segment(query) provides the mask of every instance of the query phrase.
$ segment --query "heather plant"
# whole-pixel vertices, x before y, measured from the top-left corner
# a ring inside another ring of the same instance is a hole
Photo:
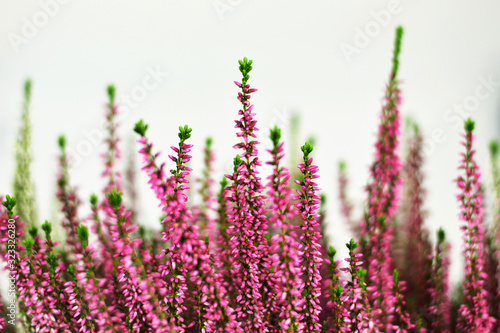
[[[15,147],[15,156],[16,166],[13,185],[13,193],[18,203],[16,206],[16,212],[25,223],[29,226],[36,224],[37,216],[37,212],[34,197],[34,186],[31,174],[32,151],[31,150],[31,132],[30,109],[31,93],[32,85],[31,80],[26,80],[24,84],[24,97],[21,118],[21,125],[19,129],[18,138]]]
[[[450,242],[440,228],[434,245],[425,224],[423,154],[423,134],[414,122],[406,127],[406,141],[401,136],[399,60],[403,30],[397,27],[391,70],[380,115],[374,158],[369,170],[363,219],[353,219],[355,207],[349,198],[346,162],[339,163],[339,201],[344,222],[350,225],[354,236],[347,244],[348,258],[339,258],[336,245],[331,243],[326,231],[330,221],[318,184],[320,170],[313,160],[315,152],[312,140],[288,148],[302,158],[292,170],[283,165],[285,145],[280,127],[269,130],[270,148],[260,145],[255,106],[249,101],[257,90],[249,85],[253,61],[246,58],[239,61],[240,81],[235,81],[239,106],[235,123],[237,141],[233,167],[216,186],[214,176],[215,153],[210,137],[206,140],[203,155],[204,166],[198,177],[191,178],[191,138],[196,132],[187,125],[178,127],[178,143],[172,146],[166,163],[148,136],[148,124],[141,120],[134,125],[141,167],[162,211],[159,226],[151,231],[138,216],[135,161],[131,157],[123,176],[118,167],[121,157],[116,89],[111,85],[107,87],[105,152],[103,156],[103,189],[89,196],[90,212],[84,213],[81,197],[70,176],[65,136],[58,137],[57,195],[61,215],[54,221],[36,221],[29,167],[29,146],[28,105],[31,86],[27,84],[20,142],[16,154],[19,160],[13,197],[6,195],[0,209],[1,253],[9,279],[8,293],[0,298],[0,331],[5,332],[284,332],[291,333],[356,332],[499,332],[496,318],[500,310],[498,204],[493,225],[485,230],[483,192],[473,146],[474,121],[466,120],[458,184],[465,274],[458,298],[451,299],[449,278]],[[498,145],[491,144],[491,152],[497,202],[499,196]],[[65,239],[58,239],[53,231],[61,225],[65,232]],[[265,162],[270,168],[270,174],[262,178],[260,169]],[[400,159],[400,140],[406,146],[406,154]]]

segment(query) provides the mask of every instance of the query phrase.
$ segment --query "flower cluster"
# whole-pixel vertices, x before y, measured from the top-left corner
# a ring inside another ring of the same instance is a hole
[[[351,226],[355,237],[346,244],[348,255],[344,260],[337,258],[337,248],[331,245],[326,230],[330,227],[319,185],[319,167],[312,161],[313,145],[307,141],[302,147],[301,164],[286,168],[281,128],[275,127],[268,132],[271,142],[265,162],[271,170],[267,178],[261,178],[256,110],[250,99],[256,91],[249,83],[253,61],[246,58],[238,61],[242,79],[237,81],[239,109],[235,123],[237,142],[233,147],[237,151],[232,172],[223,177],[218,190],[214,188],[212,139],[207,139],[204,152],[204,167],[200,178],[191,178],[192,129],[187,125],[179,127],[179,143],[172,147],[167,162],[163,162],[148,136],[148,126],[142,119],[134,125],[143,171],[162,211],[158,228],[142,224],[134,203],[139,198],[132,179],[127,179],[124,187],[119,169],[120,150],[114,85],[107,88],[106,120],[108,132],[105,142],[102,197],[90,195],[90,213],[86,215],[76,187],[71,183],[65,136],[60,136],[56,195],[60,205],[60,216],[51,222],[37,223],[30,194],[28,105],[30,84],[26,85],[22,133],[24,137],[22,154],[17,152],[19,173],[27,177],[24,182],[15,181],[19,202],[7,195],[0,210],[0,254],[5,269],[14,282],[17,311],[12,320],[5,295],[0,298],[0,331],[14,333],[12,322],[27,332],[229,333],[418,332],[498,332],[499,324],[495,319],[500,311],[500,228],[496,224],[486,230],[484,220],[483,188],[473,146],[474,121],[466,120],[460,174],[457,180],[464,245],[465,271],[461,297],[451,298],[449,280],[450,244],[441,228],[437,235],[437,243],[433,245],[425,224],[423,173],[423,136],[414,123],[408,127],[407,154],[405,159],[399,159],[401,93],[397,76],[403,29],[398,27],[391,72],[380,117],[374,160],[370,167],[364,215],[362,219],[353,218],[355,206],[347,197],[348,179],[344,162],[339,165],[339,200],[344,220]],[[498,144],[491,147],[498,214],[500,210],[500,173],[497,166]],[[131,163],[125,178],[133,178],[134,171]]]

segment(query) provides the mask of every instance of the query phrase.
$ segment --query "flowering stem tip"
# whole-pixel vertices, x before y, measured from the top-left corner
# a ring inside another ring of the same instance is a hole
[[[393,79],[396,78],[399,66],[399,56],[401,49],[401,45],[403,33],[404,30],[402,26],[398,26],[396,29],[396,34],[394,46],[393,57],[392,62],[393,64],[391,73]]]

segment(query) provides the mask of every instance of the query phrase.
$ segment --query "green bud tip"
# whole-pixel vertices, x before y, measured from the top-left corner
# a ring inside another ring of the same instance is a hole
[[[346,162],[344,160],[340,160],[338,163],[338,167],[340,172],[344,173],[346,170]]]
[[[313,151],[313,148],[312,144],[307,141],[306,141],[304,145],[301,148],[302,151],[304,155],[304,158],[307,158],[309,154]]]
[[[246,57],[242,60],[240,60],[238,61],[240,66],[239,67],[240,72],[243,74],[243,80],[242,85],[245,85],[249,78],[249,77],[248,73],[252,70],[252,66],[250,65],[254,62],[252,60],[248,60]]]
[[[64,135],[60,135],[58,138],[58,144],[60,148],[60,149],[64,150],[66,146],[66,139]]]
[[[326,203],[326,194],[322,193],[318,196],[320,196],[320,203],[321,205],[325,205]]]
[[[270,138],[275,146],[278,145],[279,141],[281,137],[281,129],[277,126],[275,124],[274,128],[271,128],[270,131]]]
[[[107,92],[109,100],[110,105],[113,105],[115,100],[115,86],[113,85],[108,85],[107,88]]]
[[[31,79],[26,79],[24,85],[24,96],[26,101],[30,101],[31,95],[32,82]]]
[[[16,204],[16,200],[14,196],[6,195],[6,200],[1,204],[6,207],[8,211],[12,211],[13,209]]]
[[[109,203],[112,207],[117,208],[121,205],[122,201],[122,193],[115,188],[114,186],[110,193],[109,191],[106,195]]]
[[[53,252],[50,252],[48,255],[47,259],[48,263],[52,266],[54,265],[57,259],[57,258]]]
[[[74,266],[70,264],[67,270],[68,273],[72,276],[76,275],[75,274],[75,268]]]
[[[464,123],[464,127],[467,134],[471,133],[474,130],[475,126],[475,122],[470,118],[468,118]]]
[[[29,233],[34,239],[38,234],[38,229],[37,227],[33,225],[33,226],[30,228]]]
[[[393,58],[392,63],[393,61],[392,74],[392,79],[396,78],[399,66],[399,57],[401,49],[401,44],[403,35],[403,31],[404,31],[402,26],[398,26],[396,29],[396,33],[394,45]]]
[[[393,275],[394,283],[397,284],[398,284],[399,280],[399,274],[397,270],[396,269],[393,271]]]
[[[444,228],[439,228],[439,230],[437,232],[438,242],[441,243],[445,240],[446,235],[444,230],[442,229]]]
[[[24,241],[23,239],[23,244],[27,251],[30,252],[32,247],[35,243],[34,239],[30,237],[27,237]]]
[[[335,249],[333,246],[330,246],[328,250],[328,254],[330,258],[334,258],[334,255],[335,257],[337,251]]]
[[[90,198],[90,202],[92,206],[96,206],[98,201],[98,198],[96,194],[91,194]]]
[[[89,232],[88,228],[85,225],[81,224],[77,227],[77,234],[79,238],[82,243],[83,247],[86,248],[88,244]]]
[[[495,140],[491,140],[489,144],[489,150],[492,158],[496,158],[498,155],[499,145],[497,141]]]
[[[179,129],[179,133],[178,135],[182,142],[183,141],[184,141],[191,137],[191,135],[192,129],[188,127],[188,125],[183,126],[185,127],[180,126]]]
[[[237,154],[233,161],[234,167],[237,168],[242,162],[243,164],[243,162],[240,156],[238,155]]]
[[[212,137],[208,137],[206,140],[205,145],[209,148],[210,148],[213,142],[213,141]]]
[[[144,137],[148,128],[148,125],[144,123],[145,122],[141,119],[140,121],[136,123],[134,127],[134,131],[140,135],[140,136]]]
[[[350,243],[346,243],[346,247],[351,251],[353,251],[357,248],[359,244],[357,242],[356,243],[352,237],[349,242]]]
[[[418,125],[415,120],[411,117],[407,116],[405,122],[406,128],[408,131],[412,131],[417,134],[420,132],[420,129]]]
[[[140,225],[138,229],[140,237],[140,238],[144,238],[146,235],[146,229],[144,225]]]
[[[42,225],[41,227],[44,232],[45,232],[47,238],[49,238],[52,230],[52,226],[50,222],[46,220]]]

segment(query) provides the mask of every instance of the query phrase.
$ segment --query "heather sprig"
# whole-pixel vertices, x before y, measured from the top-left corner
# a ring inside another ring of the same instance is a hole
[[[347,163],[344,161],[339,161],[338,166],[338,174],[337,178],[338,182],[338,196],[340,204],[342,216],[344,220],[350,227],[353,232],[359,237],[361,233],[361,227],[359,222],[355,221],[352,216],[353,206],[348,197],[347,190],[348,190],[349,180],[347,172]]]
[[[296,206],[300,213],[302,222],[300,226],[303,234],[300,236],[301,244],[299,248],[302,253],[301,264],[301,268],[304,279],[303,292],[304,302],[299,320],[304,326],[304,332],[316,332],[320,331],[322,326],[319,320],[319,315],[322,309],[319,300],[321,293],[321,277],[320,270],[323,260],[321,254],[319,240],[322,236],[317,230],[318,224],[316,211],[320,202],[320,197],[316,194],[319,189],[314,180],[319,177],[318,173],[318,167],[312,164],[313,160],[309,155],[313,150],[313,146],[307,141],[301,148],[303,155],[303,163],[298,166],[303,175],[303,181],[295,180],[300,187],[294,200],[299,200]]]
[[[393,324],[393,329],[398,332],[403,333],[411,332],[415,325],[411,322],[409,313],[406,310],[406,304],[403,293],[405,288],[404,281],[399,281],[399,274],[397,270],[394,270],[393,273],[393,287],[392,285],[393,296],[395,300],[394,305],[395,309],[394,310],[395,324]]]
[[[72,248],[75,254],[82,254],[82,247],[79,241],[78,243],[77,228],[80,223],[78,215],[78,208],[80,204],[80,201],[76,193],[75,189],[71,187],[70,183],[68,167],[68,160],[66,152],[66,139],[62,134],[58,139],[58,144],[60,149],[59,162],[59,170],[57,176],[57,198],[59,199],[61,208],[60,209],[64,216],[62,220],[62,225],[67,233],[66,242],[69,247]]]
[[[271,154],[271,160],[265,163],[273,167],[272,175],[268,176],[267,191],[269,204],[268,209],[272,212],[269,221],[277,232],[271,239],[270,252],[273,253],[274,279],[278,284],[276,297],[279,301],[280,312],[278,316],[279,326],[286,332],[296,332],[302,329],[297,319],[301,309],[301,275],[299,243],[297,239],[296,227],[293,223],[293,218],[298,214],[293,204],[294,193],[289,184],[290,175],[289,170],[280,164],[284,155],[284,144],[281,140],[281,130],[276,126],[270,130],[269,135],[274,147],[267,152]]]
[[[121,174],[115,170],[116,161],[121,158],[121,153],[118,144],[120,140],[117,135],[118,124],[115,119],[118,113],[118,107],[115,103],[116,90],[114,85],[108,85],[106,90],[108,97],[108,102],[106,105],[106,121],[107,137],[105,141],[107,148],[106,152],[103,156],[105,163],[105,167],[102,176],[107,178],[107,184],[104,190],[104,194],[108,192],[114,187],[121,190],[122,186],[121,181]]]
[[[238,332],[239,328],[234,319],[233,309],[229,306],[225,290],[221,282],[221,276],[213,270],[207,245],[204,240],[200,239],[197,226],[189,224],[192,214],[186,202],[187,197],[184,191],[188,188],[186,177],[192,169],[185,165],[191,158],[189,154],[192,146],[185,141],[190,138],[192,129],[187,126],[179,127],[179,146],[170,148],[177,154],[168,156],[177,166],[171,170],[171,176],[166,179],[163,170],[163,165],[158,167],[155,160],[158,155],[152,155],[152,146],[145,137],[147,126],[141,121],[135,125],[135,131],[142,136],[138,141],[144,147],[139,151],[144,154],[145,168],[150,178],[150,182],[161,203],[166,216],[162,222],[165,226],[162,240],[171,244],[169,248],[164,249],[159,258],[166,257],[165,262],[160,268],[161,276],[167,276],[167,293],[164,308],[171,323],[181,331],[190,326],[182,323],[186,319],[180,316],[185,313],[188,319],[197,318],[198,324],[196,329],[219,330],[230,332]],[[187,307],[190,303],[195,305],[191,309],[194,313],[186,313]]]
[[[378,137],[375,147],[376,151],[375,160],[370,168],[370,181],[367,187],[368,197],[362,233],[364,240],[363,252],[366,256],[367,282],[372,287],[369,292],[377,327],[382,330],[390,329],[394,306],[394,298],[392,294],[393,279],[392,274],[392,259],[390,255],[392,233],[391,220],[399,200],[399,191],[401,184],[400,174],[401,162],[397,151],[399,144],[400,120],[399,108],[400,100],[400,93],[398,85],[397,74],[399,66],[399,57],[403,30],[398,26],[396,33],[393,56],[393,65],[389,82],[386,88],[385,102],[382,109]]]
[[[360,244],[351,239],[349,243],[345,243],[349,253],[349,257],[343,260],[349,263],[348,267],[339,268],[340,270],[346,272],[350,276],[350,280],[347,280],[344,289],[344,293],[345,299],[343,299],[346,308],[349,312],[349,318],[345,318],[345,322],[349,325],[344,331],[359,332],[363,332],[369,328],[374,329],[374,321],[372,320],[365,278],[367,271],[363,267],[363,263],[362,259],[363,253],[356,250]]]
[[[268,327],[264,317],[272,315],[275,308],[270,280],[271,275],[268,269],[271,265],[269,254],[269,245],[266,238],[268,222],[265,213],[265,207],[264,196],[260,193],[264,190],[257,169],[261,164],[258,158],[258,151],[257,146],[259,142],[255,140],[257,128],[253,110],[254,106],[250,102],[251,94],[258,90],[250,87],[248,83],[249,73],[252,69],[252,60],[245,59],[239,60],[242,82],[234,82],[241,90],[237,97],[243,107],[237,112],[241,118],[235,121],[238,131],[236,135],[244,140],[232,147],[243,150],[242,159],[238,154],[234,161],[234,174],[225,176],[233,182],[228,198],[233,204],[228,213],[230,226],[231,240],[230,245],[234,254],[231,258],[232,262],[232,272],[235,276],[238,290],[236,313],[238,319],[244,322],[243,328],[252,331],[267,331]],[[268,300],[269,307],[264,306],[263,299]]]
[[[13,192],[19,204],[16,207],[16,213],[24,222],[28,228],[38,223],[37,218],[37,212],[35,198],[34,186],[31,174],[32,153],[31,150],[31,132],[30,109],[32,81],[28,79],[24,83],[24,96],[21,119],[21,126],[18,133],[18,138],[15,145],[15,157],[16,163],[13,186]]]
[[[213,215],[215,208],[216,199],[213,192],[213,187],[214,181],[212,177],[213,170],[214,154],[212,146],[213,140],[210,136],[205,142],[204,152],[204,167],[202,171],[202,176],[200,180],[201,187],[199,192],[202,200],[199,207],[198,222],[200,226],[200,234],[208,235],[210,244],[215,244],[214,240],[215,230],[215,223]]]
[[[437,242],[435,249],[432,271],[432,287],[431,292],[432,300],[429,308],[429,312],[432,316],[431,331],[442,333],[446,333],[451,332],[450,319],[451,302],[450,302],[448,274],[449,274],[450,259],[449,257],[450,245],[446,240],[446,235],[444,230],[440,228],[437,233]]]
[[[485,258],[484,243],[484,229],[482,223],[483,208],[479,166],[477,165],[474,157],[475,153],[473,146],[475,122],[469,118],[464,123],[465,134],[461,135],[465,138],[462,143],[465,147],[465,152],[461,153],[462,158],[460,164],[460,168],[464,174],[456,179],[458,187],[461,192],[458,196],[461,208],[460,219],[464,224],[460,227],[463,232],[465,264],[465,280],[463,284],[464,296],[464,303],[460,305],[458,322],[457,326],[459,330],[471,332],[488,332],[494,323],[494,319],[488,316],[487,295],[485,284],[484,262]]]
[[[337,252],[331,245],[328,251],[328,269],[330,277],[329,286],[329,307],[331,310],[328,319],[329,328],[328,332],[348,332],[350,312],[344,304],[347,299],[347,296],[345,292],[346,280],[345,282],[344,277],[339,274],[340,270],[339,267],[342,260],[334,260]],[[327,327],[323,327],[324,330]],[[325,322],[324,326],[326,326]]]
[[[423,146],[424,142],[423,135],[414,121],[408,120],[406,128],[408,132],[408,137],[406,143],[407,150],[402,173],[405,180],[403,191],[401,218],[403,222],[397,227],[399,229],[397,235],[403,239],[397,241],[401,243],[403,260],[403,266],[399,268],[401,280],[407,284],[404,292],[409,311],[414,317],[426,315],[426,306],[431,300],[429,281],[432,273],[432,247],[429,237],[429,232],[424,224],[426,215],[423,205],[425,195],[423,166],[424,158]]]
[[[80,287],[78,285],[78,281],[76,275],[74,266],[70,265],[67,270],[71,280],[64,283],[65,288],[64,291],[67,296],[68,301],[70,305],[70,312],[79,327],[78,331],[86,333],[95,332],[95,320],[91,317],[88,305],[82,296]]]
[[[500,317],[500,169],[498,165],[498,161],[499,145],[497,141],[492,140],[489,145],[490,156],[493,182],[495,203],[494,208],[493,222],[487,232],[486,237],[488,255],[487,264],[488,279],[487,282],[487,288],[489,296],[489,306],[492,317],[496,318]],[[500,320],[497,320],[494,329],[500,329]]]

